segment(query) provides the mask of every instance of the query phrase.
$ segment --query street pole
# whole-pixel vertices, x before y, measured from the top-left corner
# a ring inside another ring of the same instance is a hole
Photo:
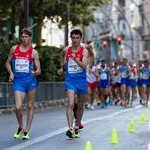
[[[68,44],[68,39],[69,25],[70,11],[70,6],[71,0],[69,0],[66,5],[67,5],[66,14],[65,13],[66,17],[65,28],[65,46],[69,45]]]
[[[29,0],[24,0],[24,27],[28,28],[29,26]]]
[[[129,22],[128,21],[124,13],[119,7],[115,6],[114,6],[122,16],[127,24],[129,28],[130,32],[131,40],[131,56],[132,54],[131,59],[134,60],[134,48],[133,50],[134,46],[133,48],[134,44],[134,38],[132,29]]]

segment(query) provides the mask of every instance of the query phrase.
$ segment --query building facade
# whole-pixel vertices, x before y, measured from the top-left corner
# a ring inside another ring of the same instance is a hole
[[[87,32],[86,38],[94,41],[94,43],[98,43],[97,52],[96,59],[102,58],[104,57],[108,60],[117,60],[117,59],[125,57],[131,61],[137,61],[144,58],[148,57],[149,59],[150,39],[150,22],[148,18],[150,17],[150,9],[149,11],[150,1],[148,0],[112,0],[110,3],[104,6],[99,8],[94,14],[97,22],[96,24],[92,24],[88,27],[86,29],[86,34]],[[103,41],[106,41],[104,46]]]
[[[148,0],[143,0],[143,2],[141,8],[142,13],[143,17],[142,21],[143,27],[142,33],[143,41],[144,41],[143,44],[143,57],[147,59],[149,59],[150,57],[150,18],[149,20],[150,16],[150,8],[149,10],[150,6],[150,1]]]

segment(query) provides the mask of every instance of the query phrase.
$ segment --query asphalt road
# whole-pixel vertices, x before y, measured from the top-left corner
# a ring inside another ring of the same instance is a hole
[[[86,110],[85,111],[83,118],[84,129],[80,133],[80,138],[76,139],[68,139],[65,135],[67,128],[67,123],[65,113],[65,107],[58,107],[48,110],[36,111],[35,114],[34,119],[30,133],[30,140],[26,141],[20,140],[14,140],[13,135],[17,127],[17,122],[15,118],[15,114],[0,115],[0,150],[61,150],[85,150],[85,142],[90,141],[92,146],[92,150],[135,150],[133,149],[140,150],[148,150],[148,146],[150,139],[150,132],[148,126],[149,111],[150,113],[149,107],[144,107],[140,105],[136,104],[133,108],[123,108],[120,106],[110,106],[106,109],[100,109],[98,106],[94,111]],[[116,128],[118,137],[118,144],[110,144],[110,138],[113,128]],[[135,123],[135,133],[129,133],[128,128],[132,118]],[[146,121],[143,125],[140,123],[141,113],[145,114]],[[26,118],[26,113],[24,113],[24,121]]]

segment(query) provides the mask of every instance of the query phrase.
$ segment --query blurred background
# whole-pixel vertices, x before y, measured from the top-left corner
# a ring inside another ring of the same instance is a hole
[[[56,72],[59,66],[59,57],[63,47],[64,47],[70,43],[69,33],[72,29],[77,28],[81,29],[83,33],[83,44],[87,41],[92,41],[95,55],[95,62],[98,62],[101,58],[105,58],[107,62],[116,61],[124,57],[136,62],[140,59],[149,59],[150,45],[150,22],[148,18],[150,17],[150,0],[78,0],[10,0],[0,0],[0,70],[1,74],[0,77],[0,81],[7,81],[7,76],[4,64],[11,46],[19,42],[19,36],[20,30],[24,27],[30,28],[33,32],[33,45],[39,52],[42,65],[42,77],[40,77],[40,81],[60,81],[64,78],[56,75]]]

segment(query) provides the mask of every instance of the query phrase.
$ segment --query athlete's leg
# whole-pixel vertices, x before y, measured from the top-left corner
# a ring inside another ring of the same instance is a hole
[[[94,97],[96,100],[98,104],[99,100],[98,102],[99,99],[99,96],[98,87],[96,87],[94,91]]]
[[[30,130],[28,129],[30,129],[34,114],[34,100],[36,92],[36,88],[28,92],[27,107],[28,108],[27,112],[28,110],[27,115],[27,121],[26,128],[23,130],[28,131]]]
[[[14,91],[15,103],[16,117],[20,128],[23,128],[23,122],[22,107],[22,102],[25,96],[25,93],[18,91]]]
[[[88,109],[92,109],[92,106],[94,109],[93,105],[94,99],[94,89],[90,87],[88,87],[88,95],[87,100],[88,102],[87,107]]]
[[[73,126],[73,108],[75,96],[75,92],[73,90],[69,90],[67,91],[68,101],[69,99],[67,107],[66,112],[67,119],[69,128],[72,128]],[[78,108],[77,111],[78,113]]]
[[[144,84],[143,84],[141,89],[142,91],[141,95],[142,93],[142,103],[144,103],[145,105],[147,98],[147,86]]]
[[[126,84],[125,91],[125,99],[126,97],[125,101],[128,105],[129,102],[130,96],[130,87],[127,85]]]
[[[126,85],[124,84],[122,85],[121,86],[121,98],[123,101],[124,103],[125,101],[125,95]]]
[[[78,93],[77,97],[78,95],[78,101],[77,105],[78,105],[77,113],[77,117],[76,126],[79,126],[83,115],[84,109],[84,104],[86,100],[86,94],[79,95]]]
[[[74,118],[76,119],[76,118],[77,114],[76,116],[77,110],[77,95],[75,94],[74,104],[73,109]]]
[[[147,85],[147,89],[146,93],[147,97],[146,101],[146,105],[148,105],[149,95],[150,91],[150,87],[148,86]]]

